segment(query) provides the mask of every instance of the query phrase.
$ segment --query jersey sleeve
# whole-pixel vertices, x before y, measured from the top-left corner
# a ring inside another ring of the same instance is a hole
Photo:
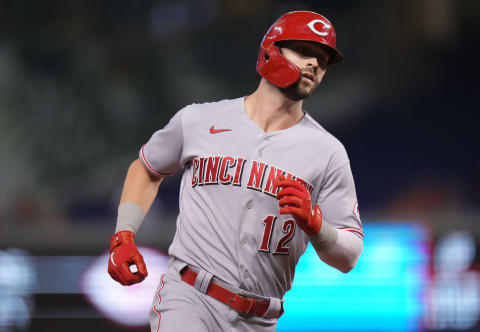
[[[353,177],[348,159],[345,152],[344,156],[335,159],[330,166],[331,171],[327,173],[323,181],[322,186],[317,198],[317,202],[322,212],[322,219],[338,229],[344,229],[351,232],[363,239],[363,228],[358,209],[358,204]]]
[[[183,136],[182,119],[185,108],[175,114],[164,128],[155,132],[146,144],[143,145],[139,152],[139,157],[148,171],[154,175],[159,176],[168,176],[174,174],[180,167],[180,163],[184,140]]]

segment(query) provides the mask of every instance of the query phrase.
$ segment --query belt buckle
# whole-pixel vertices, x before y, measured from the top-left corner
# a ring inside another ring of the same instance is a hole
[[[247,310],[243,313],[249,313],[249,312],[253,305],[253,299],[249,297],[247,297],[243,295],[238,292],[231,292],[233,293],[228,303],[228,306],[231,307],[232,307],[231,304],[235,296],[236,295],[237,295],[242,298],[249,301],[249,306]]]

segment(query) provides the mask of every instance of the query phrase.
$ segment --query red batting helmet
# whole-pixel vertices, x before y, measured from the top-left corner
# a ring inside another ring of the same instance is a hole
[[[301,73],[300,68],[285,58],[275,44],[276,42],[290,40],[296,40],[309,41],[320,43],[329,54],[328,65],[343,61],[343,55],[336,48],[336,34],[332,24],[324,17],[314,12],[306,11],[294,11],[285,14],[275,21],[265,35],[261,43],[256,68],[257,72],[266,79],[277,86],[282,87],[286,87],[297,81],[300,77]]]

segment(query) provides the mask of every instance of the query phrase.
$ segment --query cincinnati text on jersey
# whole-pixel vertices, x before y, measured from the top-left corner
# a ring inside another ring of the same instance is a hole
[[[192,180],[192,187],[206,185],[219,184],[241,186],[242,177],[247,160],[241,157],[221,156],[209,156],[207,157],[197,157],[192,162],[193,171]],[[307,190],[311,193],[314,188],[311,184],[301,178],[279,168],[256,160],[252,160],[249,171],[248,180],[246,187],[250,189],[259,191],[271,196],[276,197],[278,189],[276,183],[279,176],[283,175],[289,179],[293,179],[305,186]]]

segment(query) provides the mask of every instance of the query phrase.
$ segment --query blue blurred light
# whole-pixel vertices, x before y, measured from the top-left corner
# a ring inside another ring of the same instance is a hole
[[[315,251],[310,245],[298,264],[292,289],[285,295],[285,314],[279,319],[277,332],[308,331],[419,331],[423,309],[423,290],[427,283],[428,255],[428,232],[421,225],[412,223],[372,223],[365,226],[364,250],[355,268],[346,275],[320,261]]]

